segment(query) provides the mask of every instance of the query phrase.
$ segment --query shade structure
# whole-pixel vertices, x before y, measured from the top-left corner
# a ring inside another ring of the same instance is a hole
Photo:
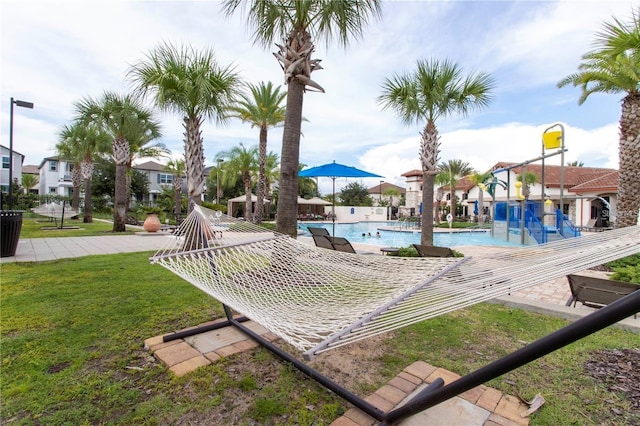
[[[332,213],[332,220],[333,224],[332,235],[335,235],[335,179],[339,177],[349,177],[360,178],[375,177],[379,178],[384,176],[382,176],[369,172],[350,166],[340,164],[333,161],[333,162],[303,170],[298,173],[298,177],[327,177],[331,178],[333,182]]]

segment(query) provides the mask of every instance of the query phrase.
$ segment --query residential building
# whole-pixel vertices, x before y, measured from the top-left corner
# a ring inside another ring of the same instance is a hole
[[[536,176],[538,182],[529,186],[529,200],[550,200],[554,208],[559,209],[561,203],[563,211],[573,223],[580,227],[596,221],[596,226],[603,227],[610,226],[616,209],[618,170],[605,168],[550,165],[544,165],[544,194],[542,190],[542,164],[529,164],[524,168],[524,172],[530,172]],[[483,190],[482,206],[478,206],[479,215],[486,211],[490,215],[491,201],[515,201],[522,197],[522,188],[517,188],[518,177],[523,173],[523,166],[508,162],[498,162],[489,170],[500,183],[496,187],[494,198]],[[422,171],[412,170],[401,175],[406,178],[407,188],[405,205],[401,207],[401,213],[408,215],[419,215],[421,211],[422,189]],[[471,182],[470,178],[466,177],[456,182],[455,195],[462,208],[461,217],[470,218],[474,217],[475,204],[480,198],[481,188]],[[437,199],[440,192],[442,201],[441,206],[450,205],[449,186],[433,188]],[[437,200],[434,204],[434,216],[437,212]]]
[[[165,171],[165,165],[152,161],[149,161],[133,166],[133,169],[143,173],[147,177],[149,184],[149,190],[148,194],[145,194],[142,199],[136,200],[140,203],[154,205],[157,198],[162,192],[164,188],[173,188],[175,176]],[[186,188],[183,183],[183,193],[186,193]]]
[[[382,200],[388,201],[389,197],[384,195],[385,191],[389,189],[394,189],[401,195],[393,197],[393,205],[398,206],[401,198],[406,194],[406,189],[400,186],[390,183],[381,181],[381,183],[368,189],[368,193],[374,201],[374,205],[379,205]]]
[[[43,159],[38,167],[39,173],[39,195],[57,195],[67,197],[71,197],[73,193],[72,172],[74,164],[58,156],[51,156]]]
[[[12,163],[10,159],[10,149],[0,144],[1,169],[0,167],[0,184],[1,192],[6,194],[9,190],[9,169],[11,164],[12,164],[13,168],[11,173],[13,181],[21,182],[21,178],[23,170],[24,155],[21,154],[15,151],[12,152],[13,159]]]

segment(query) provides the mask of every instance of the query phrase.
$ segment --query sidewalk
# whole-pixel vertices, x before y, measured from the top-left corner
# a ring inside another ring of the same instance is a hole
[[[0,263],[15,262],[34,262],[55,260],[59,259],[92,255],[100,255],[127,252],[151,251],[159,249],[171,234],[167,233],[151,233],[141,232],[136,234],[80,237],[60,237],[29,239],[21,239],[18,244],[15,256],[0,258]]]

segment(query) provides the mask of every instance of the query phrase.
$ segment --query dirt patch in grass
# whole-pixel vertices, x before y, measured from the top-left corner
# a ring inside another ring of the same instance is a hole
[[[640,348],[626,349],[600,350],[592,352],[591,357],[585,364],[585,369],[591,377],[606,386],[609,391],[621,393],[630,401],[630,413],[624,413],[615,408],[612,408],[613,414],[617,416],[631,416],[630,420],[634,420],[640,422]]]

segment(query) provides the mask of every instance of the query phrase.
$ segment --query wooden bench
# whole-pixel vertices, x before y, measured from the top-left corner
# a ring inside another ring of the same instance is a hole
[[[600,308],[609,304],[635,291],[640,290],[640,285],[632,283],[616,281],[607,279],[588,276],[571,274],[567,276],[571,292],[571,296],[565,306],[575,306],[577,302],[582,302],[583,305],[596,308]]]

